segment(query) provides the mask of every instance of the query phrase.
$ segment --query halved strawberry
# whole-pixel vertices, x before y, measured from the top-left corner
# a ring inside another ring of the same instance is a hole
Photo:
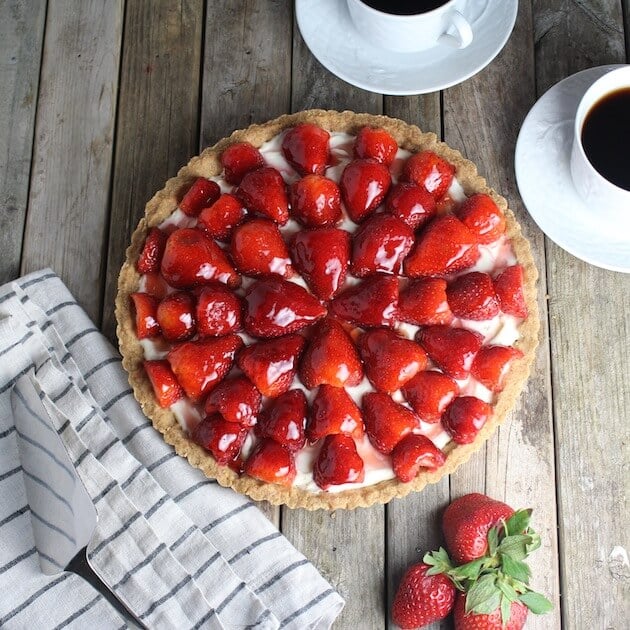
[[[465,379],[469,374],[473,361],[483,342],[483,336],[476,332],[463,328],[454,328],[444,325],[437,325],[424,327],[416,333],[416,340],[425,350],[433,362],[448,375],[455,379]]]
[[[179,204],[179,208],[188,216],[198,216],[202,209],[212,205],[219,197],[221,193],[220,188],[216,182],[205,178],[199,177],[193,183],[189,189],[184,195]]]
[[[241,182],[235,194],[249,211],[268,217],[283,226],[289,218],[289,206],[286,185],[279,171],[272,167],[264,167],[246,173]]]
[[[145,293],[136,292],[129,295],[133,303],[135,312],[135,319],[136,335],[139,339],[154,338],[159,336],[161,331],[157,318],[158,299]]]
[[[432,151],[427,150],[411,155],[403,167],[402,179],[413,183],[424,188],[437,200],[445,195],[452,182],[455,172],[455,166],[445,160]]]
[[[455,443],[460,444],[467,444],[473,442],[477,435],[492,413],[492,408],[489,404],[474,396],[462,396],[456,398],[448,407],[442,417],[442,424],[445,430],[452,438]]]
[[[204,340],[188,341],[174,345],[167,355],[167,359],[180,384],[190,399],[194,402],[198,402],[222,380],[232,366],[235,353],[244,344],[238,335],[229,335],[220,338]]]
[[[157,227],[154,227],[149,230],[142,250],[137,261],[136,267],[139,273],[144,274],[158,272],[166,243],[167,235]]]
[[[216,461],[221,465],[225,465],[234,460],[239,454],[248,432],[246,429],[235,423],[227,421],[218,414],[213,414],[200,421],[192,432],[192,440],[211,453]]]
[[[436,203],[434,197],[424,188],[409,182],[399,182],[391,189],[386,201],[386,208],[390,213],[403,221],[414,230],[418,229],[432,218],[436,212]]]
[[[426,367],[427,359],[426,353],[416,342],[401,337],[392,330],[382,329],[374,329],[366,332],[360,337],[358,345],[365,368],[366,375],[376,389],[389,393],[393,393]]]
[[[301,381],[311,390],[321,384],[326,384],[338,387],[359,385],[363,377],[361,362],[353,342],[340,323],[332,319],[328,318],[318,324],[314,334],[310,340],[302,358],[299,372]]]
[[[401,275],[403,266],[403,261],[413,245],[414,241],[414,232],[406,223],[391,215],[382,213],[371,216],[362,224],[353,237],[352,264],[352,274],[361,277],[378,272]]]
[[[341,193],[336,182],[321,175],[310,174],[293,183],[290,188],[291,216],[307,227],[316,227],[334,225],[341,217]]]
[[[406,275],[411,277],[443,275],[468,268],[474,265],[480,256],[476,238],[464,224],[452,215],[444,215],[433,220],[418,236],[415,247],[407,256],[404,266]]]
[[[394,161],[398,149],[398,145],[396,141],[388,132],[381,128],[362,127],[356,137],[354,145],[354,155],[358,158],[371,158],[388,166]]]
[[[419,419],[413,411],[392,400],[389,395],[381,392],[372,392],[364,395],[362,401],[363,417],[367,434],[373,446],[382,453],[389,454],[404,437],[420,426]]]
[[[161,265],[161,272],[166,281],[175,288],[187,288],[208,283],[214,281],[218,281],[232,288],[240,285],[241,279],[239,275],[232,266],[221,248],[199,230],[192,228],[182,228],[175,231],[168,237]]]
[[[355,442],[351,436],[338,434],[327,436],[313,466],[313,479],[320,488],[326,490],[333,486],[349,483],[360,483],[365,479],[364,463],[357,451]]]
[[[436,470],[443,465],[446,460],[446,456],[430,439],[423,435],[413,434],[409,434],[398,443],[391,453],[393,470],[397,477],[402,481],[406,483],[411,482],[418,474],[421,468],[431,471]]]
[[[224,168],[224,175],[227,182],[234,185],[240,184],[243,178],[246,173],[264,166],[264,159],[260,151],[248,142],[240,142],[231,145],[223,151],[220,157],[221,164]]]
[[[157,319],[165,339],[169,341],[182,341],[190,338],[195,334],[197,326],[195,315],[195,299],[190,293],[183,291],[168,294],[160,303],[157,308]]]
[[[482,193],[476,193],[467,198],[455,212],[456,216],[476,235],[479,243],[484,244],[492,243],[505,233],[506,224],[504,214],[489,195]]]
[[[256,281],[250,286],[245,295],[246,305],[244,323],[245,330],[250,334],[260,337],[277,337],[300,330],[314,323],[326,315],[327,310],[317,299],[300,286],[277,277],[270,277]]]
[[[445,279],[427,277],[412,280],[401,290],[399,300],[400,321],[418,325],[448,324],[452,321],[453,315],[447,301],[446,289],[447,285]]]
[[[285,157],[300,175],[316,174],[323,175],[330,160],[329,138],[330,134],[320,127],[311,123],[302,123],[288,130],[282,140],[282,151]]]
[[[351,219],[356,223],[361,222],[379,206],[387,194],[391,184],[391,175],[387,166],[373,159],[359,159],[351,162],[346,166],[341,176],[340,183],[341,194],[347,211]]]
[[[148,294],[161,300],[169,293],[169,286],[159,272],[144,273],[143,280],[144,282],[143,291]]]
[[[230,248],[232,259],[236,267],[241,273],[252,276],[275,274],[287,278],[294,275],[288,250],[276,223],[268,219],[256,218],[243,223],[233,230]]]
[[[519,358],[523,358],[523,352],[516,348],[507,346],[493,345],[481,347],[473,362],[471,370],[472,376],[489,389],[494,392],[499,392],[503,390],[504,386],[504,382],[513,360]]]
[[[163,360],[143,361],[144,369],[148,376],[152,385],[154,393],[160,407],[167,408],[179,400],[184,396],[184,392],[182,388],[179,384],[167,361]]]
[[[453,314],[457,317],[479,321],[491,319],[499,313],[499,304],[494,289],[492,279],[488,274],[480,272],[469,272],[458,277],[450,283],[446,290],[448,303]]]
[[[444,411],[459,393],[459,386],[452,378],[438,371],[422,371],[417,374],[402,387],[402,394],[423,422],[434,423],[439,421]]]
[[[218,413],[228,422],[238,423],[245,427],[250,427],[256,424],[261,405],[262,397],[260,393],[252,383],[243,374],[225,379],[212,390],[205,401],[204,409],[207,415]]]
[[[216,238],[220,240],[225,240],[229,238],[235,226],[239,224],[245,215],[245,210],[238,198],[231,194],[222,194],[219,199],[210,206],[202,210],[198,218],[198,227],[207,235],[212,238]]]
[[[237,355],[236,362],[238,366],[264,396],[276,397],[289,389],[297,371],[298,360],[305,342],[303,337],[297,334],[293,334],[275,339],[255,343],[245,348]]]
[[[504,313],[518,317],[525,318],[528,314],[528,310],[524,295],[523,286],[523,269],[521,265],[515,265],[506,268],[504,271],[494,278],[494,288],[500,303],[501,309]]]
[[[295,234],[291,244],[291,254],[296,268],[302,275],[313,292],[322,300],[329,300],[337,294],[345,280],[350,259],[351,241],[350,234],[344,230],[332,227],[324,227],[312,230],[304,230]]]
[[[242,319],[242,303],[240,298],[234,293],[223,285],[216,283],[204,287],[199,294],[196,309],[197,330],[201,337],[210,336],[222,336],[241,329]]]
[[[346,434],[358,439],[364,436],[364,427],[361,412],[355,403],[343,387],[336,387],[329,385],[321,385],[312,403],[311,412],[306,428],[306,436],[310,443],[328,435],[337,434]]]
[[[267,483],[278,484],[286,486],[291,486],[296,475],[296,469],[294,455],[283,446],[270,439],[263,439],[257,444],[252,452],[247,459],[244,465],[244,472],[250,476]]]
[[[299,389],[292,389],[273,399],[260,415],[255,431],[259,437],[271,438],[291,451],[297,451],[305,445],[305,427],[308,408],[306,398],[303,391]]]

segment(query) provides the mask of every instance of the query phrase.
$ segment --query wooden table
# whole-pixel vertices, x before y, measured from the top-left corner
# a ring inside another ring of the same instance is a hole
[[[113,305],[117,276],[129,238],[150,196],[194,154],[234,129],[292,111],[317,107],[384,113],[435,132],[477,164],[483,176],[507,197],[532,245],[541,276],[539,284],[542,336],[532,376],[516,410],[480,453],[451,477],[413,496],[383,506],[337,513],[263,508],[348,601],[335,627],[351,630],[389,627],[388,608],[403,568],[440,543],[439,515],[451,498],[476,490],[519,506],[531,506],[544,546],[533,558],[534,585],[556,603],[552,615],[528,620],[527,628],[628,629],[630,572],[628,564],[628,419],[630,415],[630,276],[591,267],[560,249],[537,229],[520,200],[513,171],[515,140],[524,117],[539,96],[560,79],[589,66],[627,62],[630,33],[630,0],[570,3],[559,0],[520,2],[517,22],[507,46],[487,68],[468,81],[439,93],[410,97],[388,97],[356,89],[328,73],[309,52],[299,34],[290,0],[89,0],[0,0],[0,281],[46,266],[54,268],[105,334],[115,341]]]

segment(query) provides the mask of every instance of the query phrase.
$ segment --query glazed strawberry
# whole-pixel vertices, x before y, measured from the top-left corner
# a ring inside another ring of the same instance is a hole
[[[376,214],[368,218],[360,227],[355,234],[353,239],[352,262],[352,274],[361,277],[378,272],[401,275],[403,266],[403,261],[414,243],[414,232],[408,225],[399,219],[389,214]]]
[[[190,338],[195,334],[197,327],[195,315],[195,302],[193,297],[190,293],[183,291],[172,293],[164,298],[159,304],[157,308],[157,319],[165,339],[169,341],[182,341]]]
[[[493,319],[499,312],[499,304],[494,289],[492,279],[488,274],[480,272],[470,272],[457,277],[446,289],[448,303],[452,312],[456,317],[479,321]]]
[[[212,454],[217,463],[225,465],[237,458],[247,435],[248,431],[236,423],[228,422],[218,414],[212,414],[199,422],[193,431],[191,436],[194,441]]]
[[[292,453],[284,447],[273,440],[269,439],[262,439],[256,446],[245,462],[244,468],[244,472],[250,476],[267,483],[278,484],[286,486],[291,486],[296,475],[296,470],[294,457]]]
[[[442,423],[445,430],[452,438],[455,443],[460,444],[467,444],[473,442],[478,433],[485,424],[492,414],[492,407],[487,403],[473,396],[462,396],[456,398],[447,408],[442,417]]]
[[[398,148],[397,142],[388,132],[381,128],[363,127],[359,132],[356,137],[354,145],[354,155],[358,158],[371,158],[388,166],[394,161]]]
[[[488,614],[470,613],[466,614],[465,609],[466,594],[461,592],[457,594],[455,605],[453,609],[454,630],[521,630],[524,626],[528,614],[528,610],[526,606],[518,601],[511,602],[508,623],[504,624],[502,619],[501,608],[497,607],[492,613]]]
[[[483,342],[483,336],[476,332],[463,328],[452,328],[448,326],[438,325],[423,327],[416,335],[416,340],[425,350],[433,362],[449,376],[455,379],[465,379],[469,374],[473,361]]]
[[[431,567],[422,563],[417,563],[408,568],[401,580],[392,605],[392,621],[403,630],[409,630],[425,626],[447,617],[454,605],[456,592],[456,588],[447,576],[443,574],[431,575],[427,574]]]
[[[262,215],[273,220],[283,226],[289,218],[288,206],[289,207],[286,185],[279,171],[271,167],[264,167],[245,174],[235,194],[249,211]]]
[[[184,392],[178,382],[167,361],[163,360],[143,361],[144,368],[150,380],[157,400],[160,407],[167,408],[179,400],[184,396]]]
[[[326,315],[326,308],[313,296],[300,286],[277,277],[270,277],[265,279],[254,282],[245,293],[245,303],[246,301],[244,324],[245,329],[249,334],[260,337],[276,337],[300,330],[314,323]]]
[[[362,417],[360,410],[343,387],[336,387],[329,385],[320,385],[312,404],[310,416],[307,422],[306,436],[310,443],[328,435],[337,434],[345,434],[360,439],[364,434],[364,429]]]
[[[207,235],[212,238],[216,238],[220,240],[225,240],[229,238],[235,226],[239,224],[245,215],[245,210],[238,198],[231,194],[222,194],[214,204],[202,210],[198,218],[197,226]]]
[[[384,326],[393,327],[398,320],[398,281],[396,277],[377,274],[366,278],[356,285],[345,290],[332,300],[331,307],[332,312],[338,317],[363,328]]]
[[[243,345],[241,339],[236,335],[230,335],[219,338],[204,340],[188,341],[174,345],[167,355],[167,359],[178,381],[190,399],[196,403],[224,378],[230,369],[233,363],[235,352]]]
[[[500,304],[501,309],[504,313],[518,317],[523,318],[527,317],[528,311],[523,290],[523,268],[519,265],[514,265],[507,268],[494,279],[494,288]]]
[[[270,340],[255,343],[245,348],[237,355],[236,362],[238,366],[264,396],[275,397],[288,390],[292,383],[297,370],[298,360],[304,345],[304,338],[297,334]]]
[[[506,224],[504,214],[489,195],[482,193],[476,193],[467,198],[455,212],[456,216],[476,235],[479,243],[484,244],[492,243],[505,233]]]
[[[240,184],[245,174],[264,166],[264,159],[260,151],[248,142],[240,142],[231,145],[223,151],[220,157],[221,164],[224,168],[224,176],[226,181],[231,184],[236,185]]]
[[[391,454],[393,470],[398,479],[406,483],[412,481],[418,474],[421,468],[423,468],[429,471],[434,471],[443,465],[446,460],[446,456],[430,439],[423,435],[410,434],[405,437],[396,445]]]
[[[316,174],[323,175],[330,160],[329,138],[330,134],[322,128],[310,123],[303,123],[292,128],[287,131],[282,141],[282,151],[285,157],[300,175]]]
[[[367,434],[373,446],[382,453],[389,454],[404,437],[420,426],[419,420],[415,413],[395,401],[387,394],[380,392],[371,392],[364,395],[362,401],[362,407],[363,417]]]
[[[406,275],[411,277],[443,275],[471,267],[479,260],[480,254],[475,235],[460,221],[452,215],[444,215],[433,220],[418,236],[415,247],[407,256],[404,266]]]
[[[391,175],[386,165],[371,159],[361,159],[350,162],[345,168],[341,176],[340,183],[341,194],[347,211],[351,219],[356,223],[360,223],[379,206],[387,194],[391,184]]]
[[[228,260],[222,249],[212,240],[207,237],[199,230],[192,228],[182,228],[175,231],[168,237],[161,265],[161,272],[165,280],[172,286],[176,288],[187,288],[208,283],[214,281],[218,281],[232,288],[239,286],[241,281],[240,277]]]
[[[392,215],[397,217],[414,230],[418,229],[430,220],[436,214],[436,203],[434,197],[424,188],[409,182],[398,182],[391,190],[386,200],[386,208]]]
[[[275,274],[287,278],[294,275],[288,250],[276,223],[268,219],[252,219],[236,227],[233,232],[230,247],[232,259],[237,269],[245,275],[255,276]]]
[[[510,346],[490,345],[481,348],[477,354],[471,368],[471,375],[486,387],[494,392],[499,392],[503,390],[504,382],[513,360],[519,358],[523,358],[523,353],[518,349]]]
[[[161,331],[157,318],[158,299],[145,293],[136,293],[129,294],[134,306],[136,334],[139,339],[154,338],[159,336]]]
[[[216,283],[204,287],[199,294],[196,307],[197,329],[200,337],[213,336],[221,336],[241,330],[242,318],[242,303],[240,298],[234,293],[223,285]]]
[[[426,367],[427,359],[426,353],[416,342],[401,337],[392,330],[382,329],[374,329],[366,332],[360,337],[358,345],[365,368],[366,375],[375,388],[390,394],[397,390],[420,371]]]
[[[291,244],[291,254],[296,268],[304,278],[315,295],[323,300],[329,300],[337,294],[345,280],[350,260],[351,244],[351,238],[349,233],[343,230],[332,227],[325,227],[312,230],[306,230],[296,233]]]
[[[446,291],[447,285],[445,279],[428,277],[411,280],[400,292],[399,303],[400,320],[406,322],[417,325],[449,324],[453,319],[453,314],[448,304]]]
[[[327,436],[313,466],[313,479],[320,488],[326,490],[333,486],[349,483],[359,483],[364,481],[364,463],[357,451],[354,439],[347,435],[337,434]]]
[[[164,298],[169,292],[169,286],[159,272],[145,273],[143,277],[144,285],[144,292],[160,300]]]
[[[435,371],[422,371],[417,374],[402,387],[402,392],[405,398],[423,422],[434,423],[439,421],[444,411],[459,393],[459,387],[453,379],[443,373]]]
[[[341,194],[337,183],[332,180],[320,175],[308,175],[293,183],[290,188],[291,212],[293,217],[306,227],[317,227],[333,225],[341,218]]]
[[[292,451],[300,450],[305,445],[305,426],[307,415],[307,402],[303,391],[299,389],[293,389],[282,394],[270,402],[260,415],[256,428],[256,434],[260,437],[270,438]]]
[[[144,274],[158,272],[166,243],[167,235],[157,227],[154,227],[149,230],[142,250],[139,256],[136,266],[139,273]]]
[[[403,166],[402,180],[411,182],[425,189],[437,200],[441,199],[447,192],[452,182],[456,170],[454,166],[433,152],[427,150],[411,155]]]
[[[196,179],[192,185],[184,195],[179,204],[180,211],[189,216],[198,216],[202,209],[212,205],[219,197],[221,193],[218,184],[215,182],[201,177]]]
[[[218,413],[228,422],[237,423],[245,427],[250,427],[256,424],[261,405],[262,397],[260,393],[252,383],[244,376],[241,375],[225,379],[212,390],[205,401],[204,409],[207,415]]]

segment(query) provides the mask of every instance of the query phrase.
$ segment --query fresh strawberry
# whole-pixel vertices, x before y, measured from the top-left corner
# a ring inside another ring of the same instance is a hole
[[[220,188],[216,182],[200,177],[194,181],[192,185],[184,195],[179,204],[181,211],[189,216],[198,216],[202,209],[212,205],[219,197],[221,193]]]
[[[398,182],[391,190],[386,200],[386,208],[390,213],[403,221],[414,230],[418,229],[432,218],[436,212],[436,203],[434,197],[424,188],[409,182]]]
[[[194,298],[190,293],[183,291],[168,294],[160,303],[157,308],[157,319],[165,339],[169,341],[182,341],[190,338],[195,334],[197,327],[195,315],[195,303]]]
[[[359,132],[356,137],[354,145],[354,155],[358,158],[371,158],[388,166],[394,161],[398,149],[398,145],[396,141],[388,132],[381,128],[363,127]]]
[[[238,423],[245,427],[250,427],[256,424],[261,405],[262,397],[260,393],[252,383],[243,374],[235,377],[225,379],[211,391],[205,402],[204,410],[208,415],[218,413],[228,422]]]
[[[453,609],[454,630],[523,630],[528,613],[528,609],[525,605],[518,601],[511,602],[509,610],[509,621],[504,625],[500,607],[497,607],[492,613],[486,614],[475,613],[471,612],[466,614],[465,610],[466,594],[461,592],[457,594],[455,605]]]
[[[392,393],[397,390],[418,373],[426,367],[427,357],[423,349],[414,341],[400,337],[395,331],[384,329],[373,329],[364,333],[360,338],[358,345],[365,368],[366,375],[375,388],[388,393]]]
[[[475,235],[460,221],[452,215],[446,215],[435,218],[419,235],[414,248],[405,259],[405,274],[411,277],[443,275],[469,268],[476,263],[480,255]]]
[[[331,227],[324,227],[312,230],[304,230],[296,233],[291,244],[291,252],[296,269],[300,272],[313,292],[322,300],[329,300],[337,294],[345,280],[350,260],[351,240],[350,234],[344,230]]]
[[[447,576],[443,574],[431,575],[427,574],[431,567],[422,563],[417,563],[408,568],[401,580],[392,605],[392,621],[403,630],[409,630],[425,626],[447,617],[453,607],[456,593],[456,588]]]
[[[360,223],[379,206],[387,194],[391,184],[391,175],[387,166],[373,159],[359,159],[351,162],[346,166],[341,176],[340,183],[341,194],[347,211],[351,219],[356,223]]]
[[[499,304],[494,289],[491,277],[487,273],[477,272],[470,272],[457,277],[446,289],[448,303],[453,314],[460,318],[479,321],[493,319],[499,312]]]
[[[331,305],[332,312],[338,317],[363,328],[384,326],[393,327],[398,320],[398,281],[397,277],[377,274],[366,278],[356,285],[345,290],[332,300]]]
[[[414,232],[408,225],[399,219],[389,214],[376,214],[368,218],[360,227],[355,234],[353,240],[352,263],[352,274],[361,277],[377,272],[389,273],[398,275],[402,274],[403,261],[414,243]]]
[[[445,430],[452,438],[455,443],[460,444],[467,444],[473,442],[478,433],[485,424],[492,414],[492,408],[489,404],[474,396],[461,396],[456,398],[447,408],[442,417],[442,424]]]
[[[154,297],[145,293],[140,293],[136,292],[129,295],[133,303],[135,312],[135,317],[136,335],[139,339],[154,338],[159,336],[161,332],[157,317],[158,300]]]
[[[199,294],[196,309],[197,329],[200,337],[211,336],[221,336],[241,330],[242,316],[242,303],[240,298],[234,293],[223,285],[216,283],[204,287]]]
[[[167,361],[163,360],[143,361],[143,365],[152,385],[154,393],[160,407],[167,408],[179,400],[184,396],[184,392],[178,382]]]
[[[347,483],[359,483],[364,481],[365,474],[364,469],[364,463],[357,451],[355,442],[351,436],[339,434],[327,436],[313,466],[313,477],[316,484],[325,491],[331,487]]]
[[[276,223],[268,219],[256,218],[243,223],[233,230],[230,249],[233,262],[238,270],[245,275],[255,276],[275,274],[287,278],[294,275],[288,250]]]
[[[419,419],[414,412],[396,402],[387,394],[380,392],[372,392],[364,395],[362,401],[362,411],[367,434],[374,447],[382,453],[389,454],[404,437],[420,426]]]
[[[329,385],[321,385],[313,401],[310,416],[307,422],[306,435],[309,442],[314,442],[327,435],[338,434],[345,434],[360,439],[364,434],[363,422],[360,410],[343,387],[336,387]]]
[[[146,293],[161,300],[169,293],[169,286],[159,272],[150,272],[143,275],[144,284],[143,291]]]
[[[271,277],[254,282],[245,293],[246,306],[244,324],[245,329],[249,334],[260,337],[277,337],[300,330],[314,323],[326,315],[327,310],[318,300],[299,285],[282,279],[278,277]]]
[[[400,320],[406,322],[417,325],[449,324],[453,319],[453,315],[447,301],[446,289],[447,285],[445,279],[428,277],[411,280],[400,292],[399,302]]]
[[[446,375],[436,371],[422,371],[417,374],[402,387],[402,391],[405,398],[423,422],[434,423],[439,421],[444,411],[459,393],[459,387],[453,379]]]
[[[405,437],[396,445],[391,454],[393,470],[397,477],[402,481],[407,483],[413,480],[418,474],[421,468],[423,468],[429,471],[434,471],[443,465],[446,460],[446,456],[430,439],[423,435],[410,434]]]
[[[447,192],[452,182],[456,170],[454,166],[430,150],[425,150],[410,156],[403,167],[402,180],[411,182],[425,189],[437,200],[441,199]]]
[[[288,390],[292,383],[297,371],[298,359],[304,345],[304,338],[298,334],[295,334],[253,344],[243,349],[237,356],[236,362],[238,366],[264,396],[275,397]]]
[[[330,160],[330,153],[329,144],[330,134],[322,128],[310,123],[303,123],[292,128],[287,131],[282,141],[282,151],[285,157],[301,176],[312,174],[323,175]]]
[[[221,164],[224,168],[224,175],[227,182],[234,185],[240,184],[245,174],[264,166],[264,159],[260,151],[248,142],[241,142],[231,145],[223,151],[220,157]]]
[[[247,436],[248,430],[235,423],[227,421],[218,414],[212,414],[199,422],[193,431],[191,436],[194,441],[212,454],[217,463],[225,465],[237,458],[242,446]]]
[[[341,194],[337,183],[332,180],[320,175],[308,175],[293,183],[290,188],[291,212],[293,217],[306,227],[316,227],[334,225],[341,217]]]
[[[481,347],[473,362],[471,370],[472,376],[489,389],[494,392],[499,392],[503,390],[505,378],[510,368],[511,363],[515,359],[523,357],[523,352],[514,347],[495,345]]]
[[[506,224],[504,214],[489,195],[482,193],[476,193],[466,199],[459,208],[455,211],[456,216],[476,235],[479,243],[484,244],[492,243],[505,233]]]
[[[207,237],[199,230],[192,228],[182,228],[173,232],[167,240],[164,254],[161,265],[161,272],[166,281],[175,288],[187,288],[198,285],[207,284],[213,281],[218,281],[232,288],[240,285],[241,279],[239,275],[230,263],[222,249],[212,240]]]
[[[139,273],[144,274],[158,272],[166,243],[167,235],[157,227],[154,227],[149,230],[142,250],[139,256],[136,266]]]
[[[514,265],[507,268],[494,279],[494,288],[500,304],[501,309],[504,313],[518,317],[523,318],[527,317],[528,309],[525,300],[523,289],[523,268],[519,265]]]
[[[248,210],[271,219],[282,226],[286,223],[289,217],[289,206],[286,185],[279,171],[272,167],[264,167],[245,174],[236,192],[237,196]]]
[[[474,359],[483,342],[483,336],[476,332],[463,328],[454,328],[443,325],[437,325],[424,327],[416,333],[416,340],[425,350],[433,362],[449,376],[457,380],[464,379],[468,376]]]
[[[248,475],[266,483],[278,484],[286,486],[291,486],[296,475],[296,469],[294,455],[283,446],[270,439],[262,439],[256,446],[245,462],[244,471]]]
[[[310,340],[302,358],[299,372],[300,378],[306,387],[312,389],[322,384],[328,384],[336,387],[355,386],[359,384],[364,376],[360,360],[353,342],[340,323],[335,320],[328,318],[319,323],[313,335]]]
[[[245,210],[238,198],[231,194],[223,194],[214,204],[202,210],[198,218],[197,226],[207,235],[212,238],[216,238],[220,240],[225,240],[229,238],[235,226],[239,224],[245,215]]]
[[[305,426],[308,408],[306,398],[303,391],[299,389],[292,389],[273,399],[260,415],[255,431],[259,437],[270,438],[294,452],[299,450],[305,445]]]
[[[188,341],[174,345],[167,355],[167,359],[180,384],[190,399],[196,403],[224,378],[230,369],[233,363],[235,353],[243,344],[241,339],[236,335],[230,335],[219,338],[204,340]]]

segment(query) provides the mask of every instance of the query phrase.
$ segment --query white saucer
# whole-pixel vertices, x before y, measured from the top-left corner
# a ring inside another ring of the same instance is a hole
[[[619,225],[605,223],[598,219],[596,209],[586,206],[576,192],[571,177],[569,164],[572,144],[574,119],[579,101],[590,85],[607,72],[619,66],[609,65],[584,70],[561,81],[550,89],[538,100],[525,119],[518,138],[515,155],[515,169],[519,191],[530,214],[543,232],[558,245],[573,255],[593,265],[615,271],[630,272],[630,237],[627,230],[622,230]]]
[[[397,53],[376,47],[362,37],[353,26],[345,0],[296,0],[296,16],[300,31],[308,47],[316,58],[331,72],[352,85],[374,92],[391,95],[409,95],[427,93],[444,89],[468,79],[490,63],[507,42],[515,23],[518,7],[518,0],[467,0],[462,12],[471,23],[474,34],[473,42],[466,49],[456,50],[442,44],[429,50],[413,53]]]

